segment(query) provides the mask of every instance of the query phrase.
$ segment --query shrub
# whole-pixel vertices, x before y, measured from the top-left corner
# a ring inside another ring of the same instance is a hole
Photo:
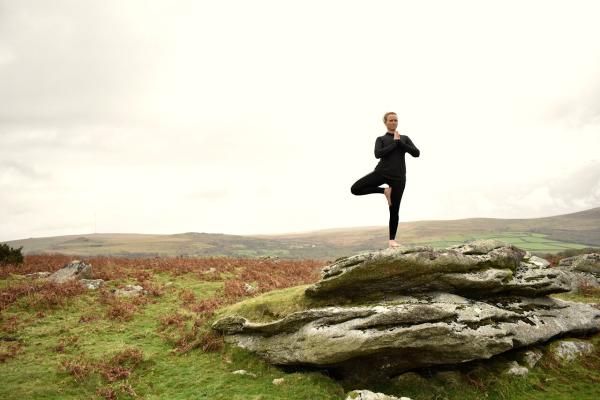
[[[59,370],[66,372],[74,377],[75,381],[80,381],[92,374],[97,373],[103,377],[106,382],[113,382],[122,379],[128,378],[136,367],[143,361],[143,353],[140,349],[132,347],[133,348],[126,348],[117,353],[107,361],[100,360],[98,361],[86,359],[82,353],[70,360],[63,360],[59,366]]]
[[[584,281],[579,287],[579,292],[585,297],[596,297],[600,296],[600,287],[596,287],[587,282]]]
[[[53,282],[41,281],[43,282],[32,281],[28,282],[22,282],[12,283],[0,290],[0,312],[19,300],[23,299],[24,306],[45,310],[64,305],[68,299],[86,292],[86,288],[77,281],[70,281],[60,284]]]
[[[12,358],[16,357],[16,356],[20,351],[21,353],[22,344],[18,342],[7,345],[8,346],[7,351],[3,351],[1,347],[0,348],[0,363],[3,363]]]
[[[13,264],[23,264],[23,256],[21,252],[22,246],[17,249],[11,247],[5,243],[1,243],[0,246],[0,265]]]

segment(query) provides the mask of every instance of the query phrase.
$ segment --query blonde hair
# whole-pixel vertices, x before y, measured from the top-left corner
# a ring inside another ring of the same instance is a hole
[[[387,118],[388,116],[393,114],[394,115],[398,115],[394,112],[386,112],[383,117],[383,122],[385,123],[387,122]]]

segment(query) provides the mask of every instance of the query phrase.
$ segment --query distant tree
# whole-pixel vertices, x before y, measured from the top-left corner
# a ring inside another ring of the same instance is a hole
[[[23,246],[18,248],[13,248],[3,242],[0,246],[0,265],[13,264],[19,264],[23,263],[23,256],[21,252]]]

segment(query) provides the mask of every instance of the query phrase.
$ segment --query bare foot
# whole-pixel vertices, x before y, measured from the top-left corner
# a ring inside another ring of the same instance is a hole
[[[390,248],[395,247],[403,247],[399,244],[394,240],[389,240],[389,246]]]
[[[384,188],[384,194],[387,199],[388,205],[389,206],[391,206],[391,192],[392,188],[391,187],[388,187]]]

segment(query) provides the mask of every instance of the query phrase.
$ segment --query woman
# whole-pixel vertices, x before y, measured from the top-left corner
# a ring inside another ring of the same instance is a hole
[[[374,193],[383,193],[387,200],[390,215],[389,220],[389,247],[397,247],[401,246],[395,240],[399,217],[398,213],[406,181],[405,153],[409,153],[414,157],[419,157],[420,152],[408,136],[399,134],[396,129],[398,124],[397,115],[393,112],[388,112],[383,116],[383,121],[387,128],[386,134],[376,138],[374,152],[376,158],[381,159],[373,171],[358,180],[350,187],[353,195],[364,195]],[[385,188],[378,186],[385,183],[389,186]]]

